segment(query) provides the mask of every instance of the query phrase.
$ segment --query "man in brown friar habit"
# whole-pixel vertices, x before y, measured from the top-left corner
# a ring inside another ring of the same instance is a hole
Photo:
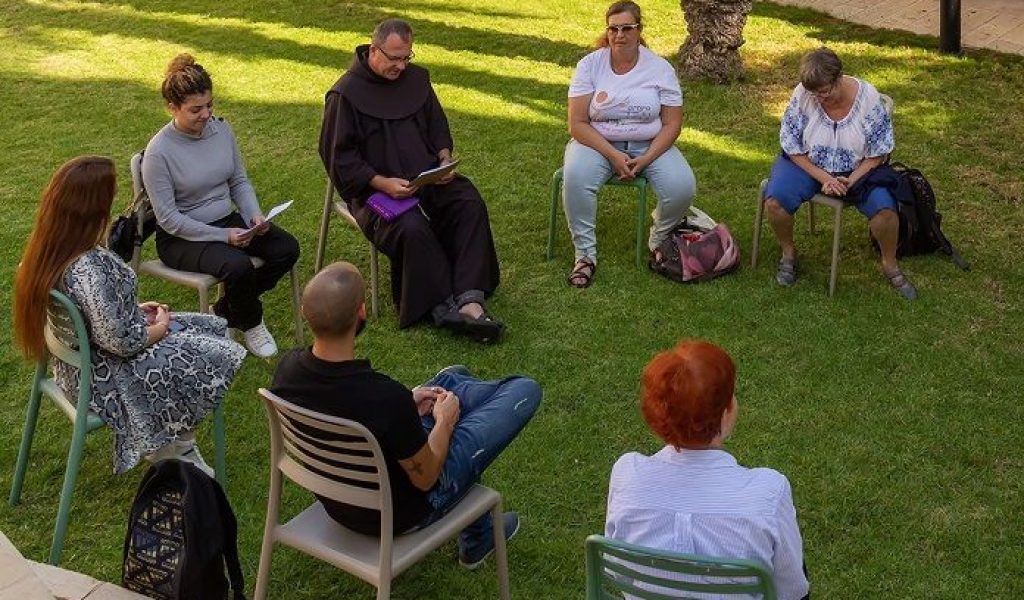
[[[319,150],[327,172],[367,238],[390,259],[393,298],[399,313],[399,327],[404,328],[425,319],[486,344],[498,341],[505,326],[487,313],[484,301],[499,285],[499,268],[485,204],[472,182],[454,171],[433,184],[415,187],[409,184],[421,172],[451,163],[453,142],[446,117],[432,87],[427,70],[412,63],[413,29],[403,20],[391,19],[377,25],[370,44],[357,46],[351,66],[326,95]],[[414,207],[410,198],[419,198]]]

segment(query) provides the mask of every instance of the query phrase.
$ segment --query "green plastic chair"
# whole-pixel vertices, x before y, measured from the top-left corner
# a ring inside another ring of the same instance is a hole
[[[764,600],[776,600],[775,587],[770,570],[756,560],[717,558],[652,549],[623,542],[599,535],[590,535],[586,541],[586,600],[622,600],[623,594],[646,600],[673,600],[690,597],[676,592],[715,594],[719,596],[760,594]],[[690,576],[689,580],[670,579],[661,574],[650,574],[649,569]]]
[[[36,365],[23,433],[9,499],[12,506],[19,504],[42,396],[50,398],[72,423],[73,431],[49,558],[49,564],[57,565],[60,560],[69,518],[73,494],[87,434],[104,426],[102,419],[90,410],[92,366],[88,331],[81,313],[72,300],[59,291],[50,290],[51,303],[48,309],[48,318],[44,333],[48,355]],[[48,373],[51,356],[80,370],[79,394],[76,402],[72,402]],[[217,449],[216,467],[217,479],[223,483],[224,463],[224,423],[222,406],[218,406],[214,416],[214,436]]]
[[[641,176],[629,181],[621,181],[613,175],[604,183],[608,185],[637,188],[636,242],[636,266],[640,268],[643,264],[644,228],[646,221],[646,211],[647,205],[646,200],[648,181],[645,177]],[[560,193],[563,181],[563,168],[559,168],[553,173],[551,187],[551,199],[548,238],[546,257],[550,261],[553,257],[553,250]]]

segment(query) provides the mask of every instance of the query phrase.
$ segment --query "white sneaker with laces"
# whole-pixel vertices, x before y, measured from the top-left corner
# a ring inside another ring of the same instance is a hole
[[[178,457],[178,459],[192,464],[198,468],[211,478],[215,477],[215,470],[207,464],[200,453],[198,446],[193,443],[189,449]]]
[[[215,470],[207,464],[200,453],[198,447],[195,443],[194,439],[179,439],[169,443],[156,451],[144,457],[144,459],[154,465],[162,460],[173,459],[191,463],[212,478],[215,477]]]
[[[244,331],[245,344],[249,352],[261,358],[268,358],[274,356],[278,351],[277,345],[272,335],[267,328],[263,320],[258,325],[248,330]]]
[[[153,465],[165,459],[177,459],[195,445],[193,440],[185,440],[179,439],[171,442],[158,449],[152,453],[143,457]]]

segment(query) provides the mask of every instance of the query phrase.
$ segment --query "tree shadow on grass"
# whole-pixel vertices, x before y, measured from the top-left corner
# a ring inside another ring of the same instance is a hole
[[[294,3],[285,9],[278,5],[271,9],[227,2],[215,2],[205,6],[188,5],[189,12],[183,12],[181,2],[136,2],[127,3],[141,13],[167,12],[181,15],[239,19],[255,24],[264,23],[284,23],[292,27],[309,28],[331,32],[351,32],[367,42],[375,25],[388,18],[407,18],[414,28],[417,41],[426,44],[434,44],[454,52],[464,51],[510,58],[527,57],[533,60],[550,62],[564,66],[572,66],[589,50],[588,46],[549,39],[544,37],[448,24],[441,19],[411,18],[403,11],[431,8],[428,3],[412,3],[398,2],[389,7],[376,3],[342,3],[340,7],[329,5],[308,6]],[[510,13],[495,16],[485,11],[472,10],[476,15],[521,18],[533,15]],[[111,7],[125,6],[122,2],[110,2]],[[218,35],[208,41],[214,45],[220,40]],[[157,15],[144,18],[161,21]],[[246,28],[247,35],[255,34]]]
[[[352,54],[347,49],[343,51],[325,46],[272,38],[246,27],[220,24],[210,26],[187,23],[168,23],[158,16],[142,14],[105,14],[90,10],[64,9],[49,6],[25,3],[15,13],[17,23],[53,23],[66,22],[68,28],[98,36],[111,34],[167,41],[193,47],[198,52],[212,52],[231,55],[244,59],[284,59],[336,70],[339,75],[350,65]],[[562,108],[550,108],[549,103],[563,98],[567,85],[547,83],[528,78],[493,73],[420,60],[419,64],[432,69],[434,81],[473,89],[517,102],[553,116],[562,114]],[[521,56],[537,45],[535,39],[482,32],[485,37],[479,44],[470,44],[470,40],[482,37],[478,29],[441,27],[441,31],[429,30],[435,35],[463,39],[465,48],[472,45],[483,52],[498,50],[504,53],[499,55]],[[34,44],[51,51],[55,48],[67,49],[68,42],[55,42],[38,28],[15,27],[10,34],[12,38]],[[575,52],[575,47],[554,45],[548,51],[563,55]],[[310,90],[310,98],[322,99],[324,90]]]

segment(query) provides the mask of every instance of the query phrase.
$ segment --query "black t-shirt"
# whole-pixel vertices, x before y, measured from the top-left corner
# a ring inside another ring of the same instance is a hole
[[[410,390],[394,380],[373,370],[368,360],[330,362],[319,359],[308,349],[296,349],[282,356],[275,372],[271,389],[278,396],[301,407],[359,422],[375,436],[383,452],[390,479],[395,533],[402,532],[419,523],[431,510],[424,492],[414,486],[398,461],[410,458],[427,443],[427,434],[423,427]],[[380,535],[380,512],[341,503],[318,496],[330,516],[346,527],[368,535]]]

